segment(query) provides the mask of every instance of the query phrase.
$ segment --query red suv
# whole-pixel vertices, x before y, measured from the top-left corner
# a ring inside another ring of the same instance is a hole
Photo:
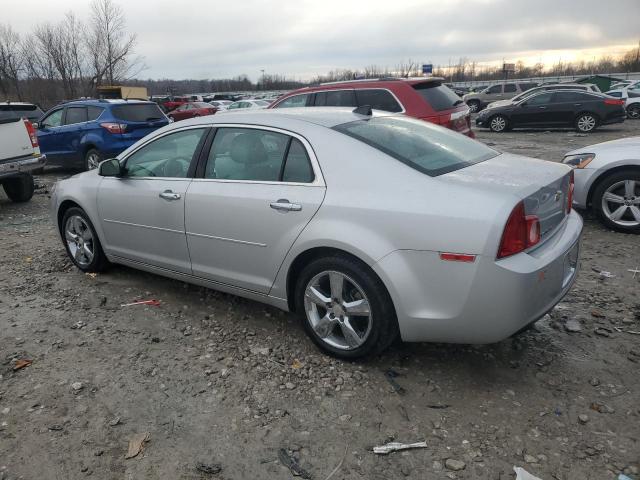
[[[445,79],[433,77],[421,79],[407,79],[391,78],[359,80],[327,83],[295,90],[281,97],[267,108],[307,107],[314,106],[332,106],[355,107],[368,105],[375,109],[391,112],[400,113],[441,125],[473,138],[476,137],[471,129],[469,109],[459,96],[442,83]]]

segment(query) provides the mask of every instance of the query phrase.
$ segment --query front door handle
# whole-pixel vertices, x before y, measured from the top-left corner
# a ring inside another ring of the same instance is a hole
[[[284,212],[293,211],[301,211],[302,209],[301,205],[289,202],[289,200],[285,199],[280,199],[275,202],[270,203],[270,207],[275,210]]]
[[[170,190],[165,190],[159,194],[159,197],[170,201],[178,200],[182,197],[179,193],[175,193]]]

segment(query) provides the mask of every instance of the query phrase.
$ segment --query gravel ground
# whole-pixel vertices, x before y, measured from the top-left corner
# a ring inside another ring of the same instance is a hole
[[[260,304],[118,266],[96,276],[81,274],[69,261],[49,219],[47,187],[66,173],[53,171],[36,178],[41,187],[29,204],[12,204],[0,193],[0,242],[3,249],[0,267],[0,479],[157,479],[265,479],[293,477],[283,462],[293,459],[305,478],[332,479],[451,478],[512,479],[515,464],[544,479],[613,479],[622,471],[637,479],[640,466],[640,294],[640,279],[627,270],[640,267],[640,239],[606,230],[586,214],[581,272],[573,290],[557,308],[526,333],[490,346],[458,346],[435,344],[397,344],[382,356],[355,363],[336,361],[316,351],[294,316]],[[639,133],[640,122],[629,122],[583,137],[571,132],[479,132],[478,138],[502,150],[557,161],[571,148]],[[404,442],[426,441],[427,448],[377,456],[370,447],[393,440]],[[126,460],[130,439],[144,441],[144,451]],[[132,300],[158,298],[161,306],[119,306]]]

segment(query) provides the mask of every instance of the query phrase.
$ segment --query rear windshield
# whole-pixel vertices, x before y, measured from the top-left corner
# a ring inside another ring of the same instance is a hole
[[[0,106],[0,120],[11,119],[16,118],[20,118],[24,117],[31,120],[40,118],[43,114],[42,110],[35,105],[19,105],[5,104]]]
[[[412,86],[427,102],[435,111],[442,111],[452,109],[463,103],[460,97],[448,87],[441,84],[428,82],[430,83],[420,83]]]
[[[127,104],[125,105],[117,105],[112,108],[112,112],[115,117],[121,120],[136,122],[140,122],[156,120],[164,118],[164,115],[157,105],[158,104]]]
[[[374,117],[369,119],[351,122],[335,126],[333,129],[363,142],[372,147],[377,149],[415,169],[430,176],[436,176],[451,172],[481,162],[498,155],[496,151],[480,143],[447,129],[442,128],[426,122],[405,117]]]

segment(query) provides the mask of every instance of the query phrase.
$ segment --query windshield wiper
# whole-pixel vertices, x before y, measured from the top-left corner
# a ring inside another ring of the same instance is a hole
[[[150,117],[145,120],[147,121],[159,120],[162,118],[160,117]]]

